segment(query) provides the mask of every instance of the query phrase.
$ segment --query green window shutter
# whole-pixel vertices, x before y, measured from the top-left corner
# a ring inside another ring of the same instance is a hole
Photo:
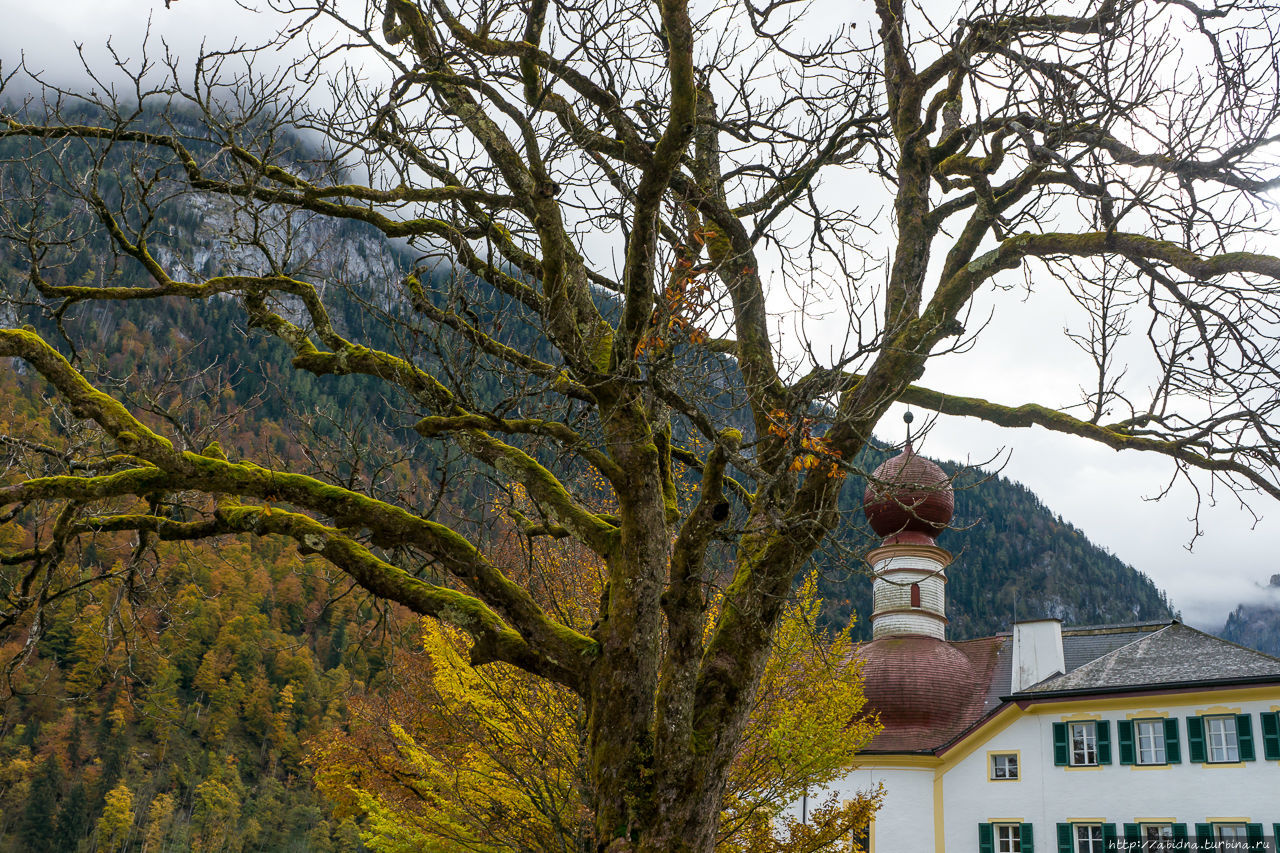
[[[1204,727],[1203,719],[1198,716],[1186,717],[1189,761],[1195,763],[1204,763],[1206,759],[1205,750]]]
[[[1250,844],[1251,849],[1265,849],[1261,847],[1264,840],[1264,833],[1262,824],[1258,823],[1250,823],[1246,825],[1247,840]]]
[[[1164,733],[1166,760],[1168,764],[1176,764],[1181,762],[1181,757],[1177,718],[1173,717],[1164,719]]]
[[[1020,850],[1024,853],[1034,853],[1034,841],[1032,824],[1028,823],[1021,823],[1019,830]]]
[[[1134,728],[1134,723],[1129,720],[1121,720],[1116,723],[1119,748],[1119,764],[1124,765],[1133,765],[1135,761]]]
[[[1201,849],[1210,849],[1209,845],[1213,844],[1213,829],[1211,824],[1203,823],[1196,823],[1195,829],[1197,844]]]
[[[1173,840],[1187,840],[1188,838],[1187,825],[1184,823],[1174,823],[1171,828]]]
[[[1116,825],[1113,823],[1103,823],[1102,830],[1104,846],[1104,850],[1109,851],[1114,851],[1118,848]]]
[[[1274,823],[1273,826],[1273,839],[1275,839],[1277,844],[1280,844],[1280,823]]]
[[[1069,758],[1067,732],[1067,727],[1065,723],[1056,722],[1052,724],[1053,733],[1054,755],[1054,762],[1055,766],[1066,766],[1069,762]]]
[[[1261,713],[1261,723],[1264,758],[1268,760],[1280,760],[1280,712]]]
[[[1058,853],[1074,853],[1073,825],[1066,823],[1057,823],[1057,830]]]
[[[979,853],[994,853],[994,836],[992,824],[986,823],[980,823],[978,826],[979,848]]]
[[[1135,842],[1141,843],[1141,832],[1139,824],[1133,823],[1123,823],[1123,833],[1126,843]]]
[[[1112,761],[1112,756],[1110,730],[1110,722],[1105,720],[1101,720],[1096,723],[1096,733],[1097,757],[1099,765],[1109,765]]]
[[[1237,714],[1236,719],[1239,753],[1241,761],[1252,761],[1256,759],[1250,714]]]

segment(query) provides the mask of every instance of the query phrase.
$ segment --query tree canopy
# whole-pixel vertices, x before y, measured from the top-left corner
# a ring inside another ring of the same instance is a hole
[[[805,4],[395,0],[358,4],[281,0],[263,22],[263,39],[183,59],[126,61],[74,92],[10,76],[37,93],[0,114],[6,173],[0,226],[9,255],[0,353],[43,377],[72,430],[52,445],[9,433],[0,520],[38,531],[0,554],[0,629],[36,640],[53,605],[90,583],[137,590],[139,559],[89,578],[65,567],[95,537],[128,532],[141,553],[158,542],[227,537],[282,537],[344,572],[368,592],[464,632],[471,667],[501,663],[561,686],[582,701],[586,732],[582,765],[596,850],[711,850],[733,767],[788,597],[806,562],[835,526],[844,476],[894,401],[1016,428],[1037,425],[1116,448],[1164,454],[1176,471],[1254,495],[1280,496],[1276,451],[1278,258],[1261,253],[1280,93],[1273,10],[1264,2],[978,0],[949,15],[899,0],[873,0],[870,28],[804,19]],[[150,377],[151,392],[128,392],[77,346],[68,318],[123,299],[159,312],[176,299],[236,304],[247,327],[288,347],[287,368],[329,381],[354,376],[383,391],[378,418],[302,461],[227,453],[215,421],[179,417],[175,391],[201,374]],[[983,400],[930,385],[930,358],[963,353],[1020,278],[1026,287],[1059,289],[1080,311],[1068,330],[1091,363],[1078,400]],[[576,625],[532,590],[491,546],[492,497],[517,487],[533,508],[504,507],[526,536],[571,539],[603,563],[604,583],[590,623]],[[402,242],[407,265],[325,252],[327,235],[356,226]],[[217,251],[181,251],[155,228],[158,212],[176,207],[221,239]],[[836,341],[808,339],[804,320],[833,307],[848,319]],[[104,265],[73,278],[63,263],[68,245],[94,246]],[[228,807],[212,784],[201,799],[212,826]],[[121,283],[117,262],[146,271],[146,284]],[[426,453],[396,468],[406,434]],[[855,203],[874,189],[888,199],[882,212]],[[692,496],[678,494],[682,475],[697,480]]]
[[[591,836],[589,798],[579,765],[586,724],[582,705],[571,691],[502,663],[475,669],[467,661],[464,633],[424,619],[422,653],[399,658],[389,680],[394,687],[352,698],[347,730],[314,738],[310,757],[319,789],[338,805],[338,816],[358,816],[366,823],[365,843],[378,852],[457,849],[506,853],[589,850]],[[878,728],[875,716],[865,714],[860,664],[853,654],[850,626],[832,633],[820,628],[816,573],[810,573],[783,612],[740,745],[728,777],[715,850],[791,853],[849,849],[849,837],[863,830],[880,799],[876,790],[826,804],[820,820],[787,822],[783,809],[843,775]],[[539,575],[551,580],[559,597],[579,619],[590,618],[602,575],[591,556],[543,541],[534,546]]]

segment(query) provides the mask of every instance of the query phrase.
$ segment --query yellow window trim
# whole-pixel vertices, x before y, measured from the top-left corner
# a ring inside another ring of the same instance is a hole
[[[986,754],[986,761],[988,776],[988,781],[1001,783],[1008,782],[1018,782],[1022,780],[1022,769],[1023,767],[1020,750],[988,750]],[[993,769],[993,757],[998,755],[1011,755],[1016,758],[1017,770],[1017,776],[1013,778],[998,779],[992,775]]]
[[[1173,818],[1163,817],[1158,817],[1154,818],[1136,818],[1133,822],[1138,824],[1143,827],[1151,825],[1167,825],[1179,822]]]
[[[1108,823],[1107,819],[1102,817],[1087,817],[1085,818],[1067,818],[1065,822],[1072,824],[1083,824],[1087,825]]]
[[[1216,716],[1235,715],[1243,713],[1242,709],[1238,707],[1215,706],[1201,710],[1197,710],[1193,713],[1197,716]]]
[[[1218,824],[1246,824],[1258,821],[1253,821],[1247,817],[1208,817],[1205,822],[1215,825]]]
[[[1068,716],[1062,716],[1059,721],[1065,723],[1077,722],[1100,721],[1103,719],[1101,715],[1097,713],[1079,712]]]
[[[1242,768],[1247,766],[1247,762],[1242,761],[1232,762],[1212,762],[1207,760],[1201,763],[1203,767],[1222,768]]]
[[[1092,765],[1064,765],[1059,768],[1070,771],[1092,771],[1101,770],[1108,765],[1096,764]]]
[[[1126,719],[1134,721],[1162,718],[1167,719],[1171,717],[1170,712],[1166,711],[1148,710],[1143,710],[1136,712],[1132,712],[1126,715]]]
[[[1158,764],[1138,764],[1135,760],[1135,763],[1127,766],[1133,770],[1161,770],[1168,769],[1174,765],[1167,762]]]

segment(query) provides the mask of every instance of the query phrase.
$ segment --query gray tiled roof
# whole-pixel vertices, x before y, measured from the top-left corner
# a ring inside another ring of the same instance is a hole
[[[1051,693],[1104,691],[1183,683],[1221,682],[1273,678],[1280,682],[1280,659],[1229,642],[1176,622],[1156,630],[1147,630],[1137,637],[1132,632],[1110,636],[1106,632],[1070,638],[1064,633],[1064,656],[1069,645],[1075,645],[1072,655],[1077,657],[1092,654],[1113,643],[1112,648],[1073,668],[1068,657],[1066,674],[1047,679],[1025,690],[1020,696]]]
[[[1125,624],[1064,627],[1062,631],[1062,640],[1066,672],[1070,673],[1080,667],[1106,654],[1131,643],[1143,636],[1171,625],[1169,621]],[[1012,687],[1012,646],[1011,633],[1005,632],[998,635],[1005,640],[998,652],[996,666],[985,699],[985,707],[988,712],[1001,704],[1004,697],[1010,694]]]
[[[1125,646],[1145,635],[1169,626],[1170,621],[1162,621],[1124,625],[1063,628],[1063,644],[1065,671],[1069,673],[1102,656]]]

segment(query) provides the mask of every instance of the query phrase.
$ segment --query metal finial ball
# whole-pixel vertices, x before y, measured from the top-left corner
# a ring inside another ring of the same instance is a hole
[[[903,414],[903,421],[907,424],[911,424],[914,419],[914,415],[909,411]]]

